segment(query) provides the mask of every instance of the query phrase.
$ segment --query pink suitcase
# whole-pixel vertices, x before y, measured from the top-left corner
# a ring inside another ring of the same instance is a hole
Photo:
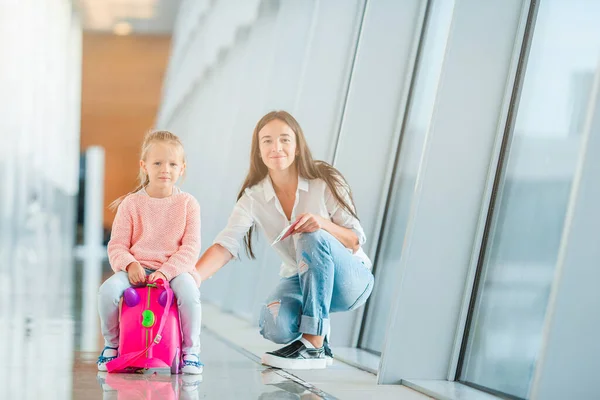
[[[176,374],[180,373],[181,350],[182,340],[178,308],[172,290],[167,282],[158,280],[143,287],[129,288],[124,292],[122,305],[120,313],[120,332],[119,357],[107,363],[107,372],[126,372],[145,373]]]

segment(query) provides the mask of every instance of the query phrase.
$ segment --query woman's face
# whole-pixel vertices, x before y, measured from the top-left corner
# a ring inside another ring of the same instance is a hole
[[[293,130],[283,121],[276,119],[266,124],[258,133],[259,146],[261,158],[264,163],[270,170],[281,171],[285,170],[294,164],[296,156],[296,136]]]

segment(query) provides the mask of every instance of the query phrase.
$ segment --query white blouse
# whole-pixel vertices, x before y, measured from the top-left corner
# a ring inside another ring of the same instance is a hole
[[[307,213],[318,215],[331,221],[340,226],[351,229],[357,236],[361,247],[367,241],[363,229],[358,220],[344,209],[335,199],[324,180],[319,179],[309,180],[299,177],[295,201],[291,216],[291,221],[288,220],[276,195],[269,175],[261,182],[250,188],[246,188],[244,193],[235,206],[225,229],[219,233],[214,243],[223,246],[237,259],[243,238],[254,223],[261,227],[270,244],[277,238],[284,228],[290,225],[299,215]],[[280,276],[289,277],[297,274],[296,251],[297,234],[290,237],[277,243],[273,247],[283,260],[280,271]],[[353,255],[361,260],[367,268],[372,269],[372,263],[360,246]],[[349,197],[346,192],[342,191],[343,198],[350,204]]]

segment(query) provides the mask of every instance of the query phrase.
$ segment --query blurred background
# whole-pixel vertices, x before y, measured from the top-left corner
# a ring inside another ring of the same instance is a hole
[[[0,138],[0,354],[6,367],[0,378],[0,398],[79,398],[74,369],[94,362],[101,345],[96,308],[96,289],[111,272],[105,253],[114,215],[106,206],[135,187],[142,138],[149,129],[168,129],[182,138],[188,157],[187,177],[180,187],[198,198],[202,208],[202,248],[206,249],[226,223],[249,165],[250,141],[254,125],[267,112],[280,108],[294,115],[303,128],[314,157],[332,163],[349,181],[367,237],[365,251],[375,262],[376,287],[366,307],[333,317],[332,343],[341,359],[373,374],[373,384],[403,384],[438,397],[423,381],[438,381],[505,398],[600,398],[592,373],[599,368],[599,295],[592,285],[598,277],[598,210],[600,142],[600,2],[593,0],[405,0],[0,0]],[[259,236],[255,262],[244,258],[227,266],[202,287],[202,300],[209,308],[255,327],[263,300],[278,281],[280,259]],[[30,378],[42,383],[35,385],[26,390]]]

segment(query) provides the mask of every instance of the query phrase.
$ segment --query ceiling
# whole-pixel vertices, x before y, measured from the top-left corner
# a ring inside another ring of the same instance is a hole
[[[181,0],[76,0],[82,13],[84,30],[91,31],[121,34],[162,35],[169,35],[173,30],[174,23]]]

